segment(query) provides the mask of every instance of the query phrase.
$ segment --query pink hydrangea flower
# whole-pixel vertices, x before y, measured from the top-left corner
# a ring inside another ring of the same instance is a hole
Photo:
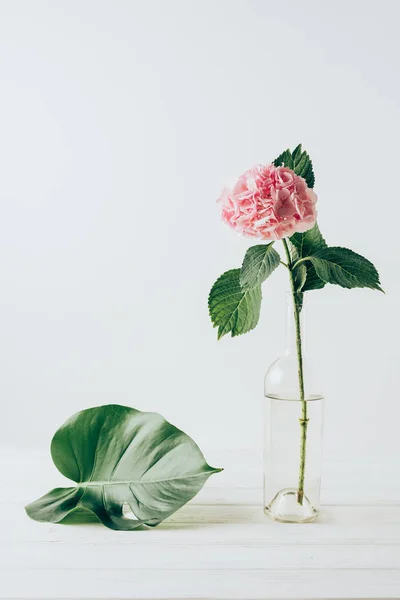
[[[296,232],[304,232],[312,228],[316,220],[317,215],[316,206],[317,196],[306,184],[305,180],[290,169],[282,166],[276,167],[271,164],[266,166],[257,165],[243,174],[232,189],[224,189],[219,199],[222,209],[222,219],[239,233],[249,237],[254,237],[266,240],[278,240],[292,235]]]

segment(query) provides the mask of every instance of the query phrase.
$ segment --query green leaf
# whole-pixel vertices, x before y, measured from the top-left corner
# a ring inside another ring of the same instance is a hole
[[[323,248],[328,247],[320,231],[319,227],[316,222],[315,225],[309,230],[303,233],[296,233],[289,238],[291,243],[295,246],[297,251],[300,258],[313,254]]]
[[[287,149],[275,159],[274,164],[275,166],[279,166],[283,165],[291,169],[294,167],[292,155],[289,149]]]
[[[273,241],[271,243],[254,246],[248,249],[245,255],[241,270],[240,279],[240,283],[243,289],[251,288],[263,283],[280,264],[280,255],[273,247]]]
[[[293,169],[296,174],[304,178],[309,188],[313,188],[315,183],[315,179],[313,169],[312,162],[307,152],[305,151],[302,152],[301,143],[294,151],[292,156],[293,162]]]
[[[320,231],[317,222],[310,230],[303,233],[296,233],[290,237],[291,247],[296,249],[298,259],[313,254],[326,247],[328,247]],[[317,289],[321,289],[325,286],[325,282],[317,276],[314,266],[310,263],[306,263],[306,280],[302,288],[303,292]]]
[[[306,265],[302,262],[293,272],[293,280],[295,293],[294,295],[294,299],[297,304],[300,311],[302,310],[304,298],[303,288],[306,280],[307,274],[307,270]]]
[[[315,269],[317,276],[325,282],[339,285],[344,288],[368,288],[383,291],[380,286],[379,275],[376,269],[372,263],[360,255],[348,249],[339,247],[326,247],[317,252],[314,256],[308,256],[307,259],[311,261]]]
[[[209,467],[198,447],[192,439],[156,413],[147,413],[119,405],[106,405],[81,411],[68,419],[54,435],[51,445],[52,458],[57,469],[66,477],[78,483],[74,487],[54,489],[25,508],[27,513],[33,520],[57,523],[69,517],[72,512],[88,511],[109,528],[117,530],[133,530],[143,525],[157,525],[185,504],[198,493],[210,475],[222,470]],[[124,504],[129,506],[137,520],[127,518],[123,513]]]
[[[306,269],[307,273],[305,282],[302,289],[303,292],[315,290],[324,288],[326,284],[317,274],[315,269],[312,264],[307,264]]]
[[[247,289],[243,289],[240,284],[241,269],[234,269],[224,273],[213,285],[209,295],[208,303],[210,316],[214,327],[218,327],[218,339],[230,332],[233,337],[243,334],[255,328],[259,319],[261,301],[262,297],[260,285]]]
[[[307,270],[306,266],[303,262],[295,269],[294,269],[293,273],[295,289],[296,292],[300,292],[303,291],[303,288],[306,281],[307,275]]]
[[[304,178],[309,188],[313,188],[315,183],[315,179],[311,160],[307,152],[302,150],[301,144],[299,144],[292,153],[288,150],[286,150],[276,158],[273,165],[278,166],[283,165],[293,170],[298,175]]]
[[[296,163],[297,163],[302,153],[302,144],[299,144],[295,149],[292,154],[292,158],[295,164]]]

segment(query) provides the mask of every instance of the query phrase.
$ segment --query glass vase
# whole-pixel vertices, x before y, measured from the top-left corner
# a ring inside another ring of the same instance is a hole
[[[286,350],[283,356],[273,363],[267,372],[265,379],[265,447],[264,470],[264,511],[272,519],[282,522],[304,523],[313,521],[318,517],[320,509],[320,495],[322,440],[324,412],[324,398],[315,372],[310,369],[305,350],[304,325],[307,300],[307,293],[291,293],[287,294]]]

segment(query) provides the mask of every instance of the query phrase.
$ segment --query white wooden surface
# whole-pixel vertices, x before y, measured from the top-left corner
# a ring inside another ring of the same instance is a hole
[[[2,470],[0,524],[0,599],[59,599],[148,598],[159,599],[233,599],[400,598],[400,522],[399,479],[381,465],[370,465],[370,470],[357,469],[353,479],[343,465],[327,465],[327,483],[323,490],[327,501],[319,521],[310,525],[281,525],[266,519],[261,510],[258,464],[248,468],[253,463],[244,452],[228,457],[224,461],[237,467],[213,478],[196,499],[156,529],[133,532],[114,532],[100,525],[51,525],[36,523],[24,515],[23,505],[49,489],[65,482],[57,473],[47,456],[32,452],[23,454],[2,450],[0,462]]]

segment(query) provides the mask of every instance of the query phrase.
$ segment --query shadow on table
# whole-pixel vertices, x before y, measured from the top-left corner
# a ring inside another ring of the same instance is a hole
[[[206,526],[230,524],[248,524],[252,523],[269,524],[275,527],[307,527],[318,526],[319,523],[324,524],[328,524],[334,521],[328,507],[324,506],[318,519],[315,523],[302,525],[277,523],[267,518],[259,506],[215,505],[202,505],[190,504],[183,507],[167,519],[158,525],[157,529],[179,530],[188,529],[200,529]],[[60,522],[61,524],[70,525],[84,525],[103,526],[94,513],[84,509],[79,508],[72,512]],[[136,519],[132,512],[125,514],[126,517]],[[144,526],[138,529],[144,531],[153,528]]]

